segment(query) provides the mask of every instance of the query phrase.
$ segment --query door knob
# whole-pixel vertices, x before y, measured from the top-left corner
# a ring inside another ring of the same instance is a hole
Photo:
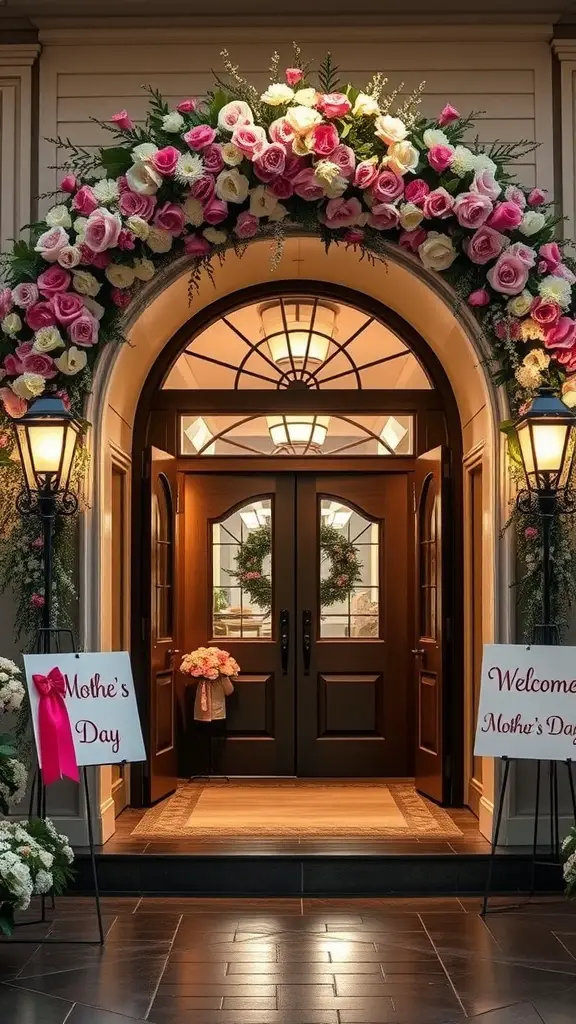
[[[415,648],[417,649],[412,649],[411,653],[416,657],[420,657],[424,656],[426,652],[425,649],[421,648]]]

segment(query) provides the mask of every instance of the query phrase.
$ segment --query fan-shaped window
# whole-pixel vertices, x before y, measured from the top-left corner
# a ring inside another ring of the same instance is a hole
[[[174,556],[173,533],[173,519],[172,496],[168,480],[160,473],[155,485],[152,505],[153,571],[154,604],[155,612],[154,631],[156,639],[173,636],[173,560]]]
[[[213,636],[256,639],[271,639],[272,572],[271,557],[272,515],[272,502],[269,496],[245,504],[219,522],[212,524],[212,578]]]

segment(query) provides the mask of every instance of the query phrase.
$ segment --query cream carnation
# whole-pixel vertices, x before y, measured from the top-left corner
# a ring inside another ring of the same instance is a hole
[[[379,139],[388,145],[403,141],[406,137],[408,133],[408,129],[402,120],[387,114],[377,116],[374,123],[374,133]]]
[[[156,227],[151,227],[146,243],[153,252],[161,254],[169,252],[172,246],[173,240],[173,236],[168,232]]]
[[[46,353],[64,347],[64,342],[58,329],[54,326],[50,326],[38,329],[34,335],[33,351],[40,353]]]
[[[474,171],[480,171],[487,170],[493,174],[497,174],[497,165],[486,153],[474,154]]]
[[[204,221],[204,210],[202,204],[199,200],[189,197],[183,205],[183,211],[185,216],[186,222],[198,228]]]
[[[555,276],[547,276],[540,281],[538,287],[539,295],[544,299],[551,300],[557,303],[564,308],[569,307],[571,300],[571,287],[568,281]]]
[[[178,182],[185,185],[193,182],[202,176],[203,170],[203,163],[201,157],[196,154],[188,153],[181,155],[177,162],[175,172],[175,177]]]
[[[231,142],[226,142],[221,147],[221,155],[226,165],[230,167],[237,166],[241,163],[244,158],[243,153]]]
[[[537,233],[543,228],[546,222],[546,218],[544,214],[535,210],[527,210],[524,215],[518,229],[521,233],[528,237]]]
[[[133,269],[135,278],[143,282],[149,282],[155,276],[155,267],[152,261],[147,259],[143,259],[139,260],[135,260]]]
[[[450,169],[457,177],[461,178],[475,170],[476,170],[476,158],[474,153],[465,146],[459,145],[455,147],[450,167]]]
[[[522,388],[529,390],[535,390],[541,385],[541,373],[539,369],[533,366],[520,365],[515,372],[515,378]]]
[[[457,252],[454,248],[451,238],[442,233],[431,231],[424,242],[417,248],[422,262],[426,269],[438,271],[444,270],[451,266],[457,256]]]
[[[139,239],[143,241],[147,240],[151,229],[147,221],[137,215],[133,215],[127,219],[126,224],[129,230]]]
[[[380,112],[378,102],[373,97],[361,92],[358,94],[351,112],[353,116],[363,116],[367,117],[372,116],[377,116]]]
[[[220,231],[213,227],[208,227],[203,232],[203,236],[210,242],[216,245],[225,243],[227,239],[227,235],[225,231]]]
[[[95,183],[92,187],[93,193],[100,203],[107,205],[117,200],[119,195],[119,189],[117,181],[112,179],[104,178]]]
[[[134,268],[124,265],[111,263],[105,269],[105,276],[114,288],[125,289],[130,287],[134,284],[135,277]]]
[[[184,119],[180,113],[176,111],[172,111],[162,118],[162,126],[164,130],[169,133],[180,133],[184,127],[185,123]]]
[[[72,220],[67,206],[60,204],[51,208],[46,215],[45,220],[49,227],[61,227],[65,229],[71,228]]]
[[[38,397],[45,391],[45,378],[38,374],[25,372],[14,380],[11,384],[12,391],[19,397],[27,400]]]
[[[543,340],[545,336],[545,331],[543,327],[535,322],[532,318],[528,317],[521,322],[520,329],[520,335],[523,341],[536,340]]]
[[[249,181],[247,177],[239,172],[237,168],[231,168],[220,173],[216,179],[215,191],[218,198],[226,202],[243,203],[248,196],[249,188]]]
[[[61,373],[67,376],[74,376],[84,369],[87,363],[87,355],[85,350],[79,349],[75,346],[71,346],[59,357],[54,361]]]
[[[425,131],[423,135],[423,141],[426,148],[429,149],[436,145],[440,145],[445,146],[450,144],[448,137],[441,129],[434,129],[430,128]]]
[[[294,98],[294,90],[284,83],[271,84],[260,97],[261,101],[266,104],[272,106],[276,106],[288,103]]]

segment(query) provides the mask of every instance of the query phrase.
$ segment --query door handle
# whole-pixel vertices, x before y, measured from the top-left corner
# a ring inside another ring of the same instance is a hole
[[[169,648],[166,652],[166,657],[167,663],[169,667],[173,667],[173,663],[176,658],[181,655],[181,650]]]
[[[312,614],[310,609],[304,609],[302,617],[302,640],[303,652],[304,672],[305,676],[310,674],[310,669],[312,642]]]
[[[423,648],[415,648],[417,649],[412,649],[411,653],[416,657],[423,657],[427,651]]]
[[[288,609],[282,609],[280,613],[280,639],[281,667],[282,675],[287,675],[288,670],[289,648],[290,639],[289,630],[289,613]]]

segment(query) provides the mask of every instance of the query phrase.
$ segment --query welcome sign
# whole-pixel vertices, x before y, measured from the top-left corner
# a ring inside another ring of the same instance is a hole
[[[129,654],[125,652],[80,653],[24,655],[24,662],[36,745],[40,766],[43,767],[39,721],[40,704],[49,690],[68,716],[77,766],[100,765],[146,760],[146,756],[137,706]]]
[[[480,696],[474,754],[487,756],[549,760],[576,760],[576,648],[559,646],[484,645]]]

